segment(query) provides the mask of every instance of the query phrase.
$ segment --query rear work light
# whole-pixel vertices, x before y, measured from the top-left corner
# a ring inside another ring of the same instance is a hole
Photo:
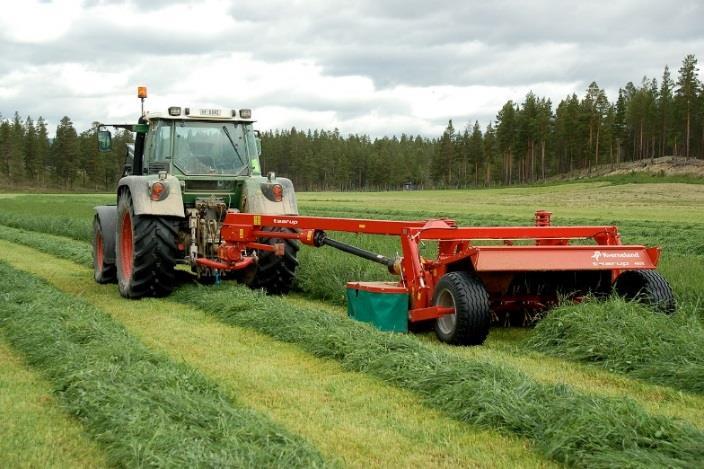
[[[168,185],[160,181],[156,181],[151,184],[149,188],[150,194],[150,199],[153,201],[159,201],[163,200],[167,197],[168,193]]]

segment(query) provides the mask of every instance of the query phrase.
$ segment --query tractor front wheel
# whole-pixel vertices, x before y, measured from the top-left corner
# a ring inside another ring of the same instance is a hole
[[[118,202],[118,210],[116,248],[116,263],[117,277],[120,294],[128,298],[139,298],[147,296],[164,296],[169,294],[175,286],[175,261],[177,253],[177,239],[178,221],[167,217],[134,214],[132,199],[129,192],[123,192]]]
[[[647,305],[659,312],[670,314],[674,313],[676,309],[676,301],[672,290],[669,284],[663,276],[656,271],[652,270],[634,270],[632,271],[625,271],[618,276],[614,284],[614,289],[617,294],[628,300],[635,300]]]
[[[433,301],[433,305],[454,308],[456,313],[442,316],[436,320],[435,329],[437,337],[444,342],[457,345],[481,345],[488,335],[491,321],[489,296],[481,281],[465,272],[456,271],[445,274],[436,285]]]

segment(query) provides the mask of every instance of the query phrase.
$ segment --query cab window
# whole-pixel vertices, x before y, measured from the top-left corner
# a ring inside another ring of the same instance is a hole
[[[147,161],[152,162],[160,162],[169,160],[172,155],[172,147],[171,143],[172,127],[170,122],[159,122],[154,130],[153,130],[147,151]]]

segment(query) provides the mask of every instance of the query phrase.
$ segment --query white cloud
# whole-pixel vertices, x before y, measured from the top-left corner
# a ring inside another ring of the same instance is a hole
[[[0,37],[13,42],[35,44],[47,43],[63,35],[71,28],[74,21],[82,14],[79,2],[68,0],[57,0],[53,2],[43,2],[35,0],[12,1],[10,5],[2,5],[3,12],[0,16]]]
[[[521,1],[469,2],[433,7],[421,0],[363,0],[359,2],[251,0],[225,1],[153,0],[149,2],[110,0],[40,2],[34,0],[11,3],[0,18],[0,112],[7,117],[17,110],[23,115],[44,116],[54,122],[68,114],[81,129],[95,121],[135,120],[140,106],[134,93],[137,85],[150,86],[149,110],[175,105],[203,105],[253,108],[261,128],[339,128],[342,133],[439,135],[450,118],[460,127],[477,119],[484,126],[509,98],[519,103],[530,90],[555,102],[574,91],[580,96],[593,79],[615,96],[616,89],[629,81],[639,83],[643,74],[659,77],[665,64],[669,64],[674,75],[684,54],[704,50],[704,35],[698,23],[703,7],[696,1],[683,0],[677,9],[665,8],[662,3],[612,0],[566,8],[562,1],[538,0],[527,7]]]

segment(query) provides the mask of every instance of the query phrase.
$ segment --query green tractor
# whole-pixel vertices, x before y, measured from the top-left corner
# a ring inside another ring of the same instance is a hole
[[[225,109],[169,107],[167,112],[143,112],[146,88],[140,87],[137,94],[142,101],[142,115],[136,124],[98,124],[98,145],[100,152],[112,149],[112,135],[106,127],[127,129],[135,133],[134,145],[128,145],[124,172],[116,187],[116,205],[97,206],[94,220],[93,257],[95,280],[99,283],[117,283],[122,297],[167,296],[176,285],[176,265],[185,264],[203,282],[219,281],[221,273],[209,259],[217,259],[222,221],[227,210],[264,214],[285,215],[298,213],[292,181],[274,175],[262,176],[260,166],[261,144],[250,109]],[[261,288],[274,295],[289,292],[295,276],[298,246],[294,240],[262,237],[261,244],[276,245],[276,250],[266,249],[247,253],[257,261],[233,275],[252,288]]]

